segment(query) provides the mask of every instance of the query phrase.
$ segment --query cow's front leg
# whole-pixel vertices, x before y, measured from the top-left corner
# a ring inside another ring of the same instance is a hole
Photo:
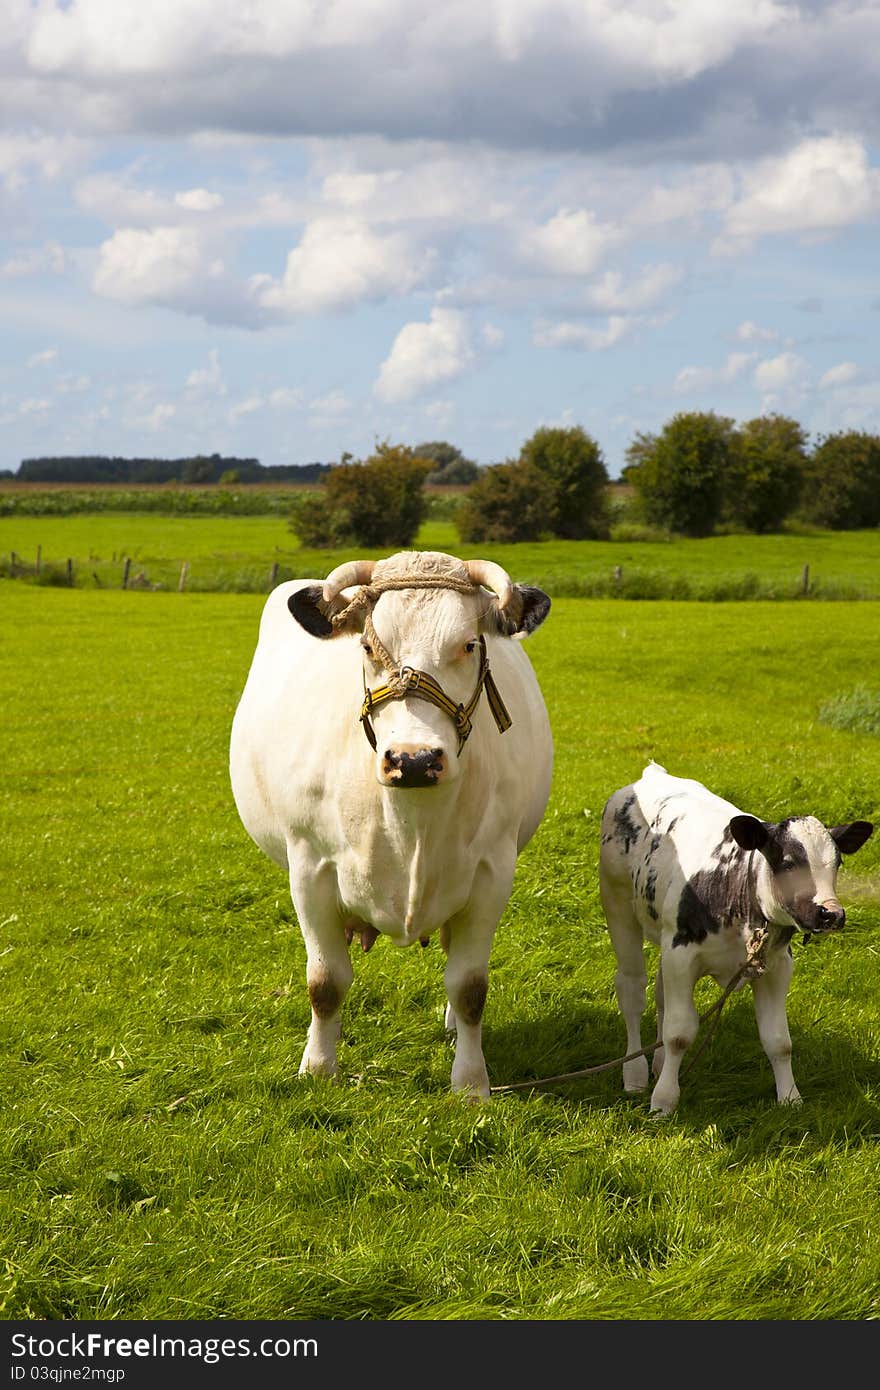
[[[754,1004],[760,1040],[773,1070],[778,1103],[800,1104],[801,1097],[794,1080],[791,1062],[792,1045],[786,1014],[786,998],[793,970],[793,961],[789,951],[785,950],[779,953],[769,968],[752,982]]]
[[[698,967],[687,946],[669,948],[661,952],[662,987],[662,1063],[660,1074],[651,1096],[650,1110],[662,1114],[669,1114],[674,1111],[680,1096],[679,1073],[684,1054],[694,1041],[699,1027],[699,1017],[693,1002],[693,992],[698,974]]]
[[[291,854],[291,895],[306,948],[307,958],[306,978],[311,1008],[311,1022],[299,1069],[299,1075],[334,1076],[337,1070],[336,1046],[339,1037],[341,1007],[352,981],[353,971],[337,897],[335,868],[328,864],[315,865],[310,862],[295,862]]]
[[[448,922],[444,936],[448,942],[444,981],[448,1002],[445,1026],[456,1034],[455,1051],[451,1080],[453,1090],[466,1093],[474,1100],[489,1098],[490,1085],[482,1049],[482,1017],[487,993],[489,960],[496,927],[510,893],[512,877],[504,884],[483,868],[477,875],[471,905]]]

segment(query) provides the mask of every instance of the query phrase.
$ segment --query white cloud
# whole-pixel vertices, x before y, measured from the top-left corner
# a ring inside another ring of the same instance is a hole
[[[549,322],[541,320],[536,323],[533,333],[533,343],[541,348],[565,348],[595,350],[603,350],[616,345],[632,331],[639,321],[619,315],[610,315],[605,329],[599,329],[571,321]]]
[[[138,422],[143,426],[157,432],[163,429],[176,415],[176,407],[170,403],[158,403],[148,414]]]
[[[619,236],[613,228],[601,225],[591,211],[584,209],[573,211],[563,208],[547,222],[538,227],[528,229],[521,237],[520,249],[524,257],[544,273],[569,277],[580,277],[588,275],[596,269],[608,247]]]
[[[197,188],[192,190],[182,191],[175,194],[174,200],[177,205],[189,211],[204,212],[211,211],[223,205],[224,200],[221,194],[214,193],[202,188]]]
[[[673,383],[673,389],[678,393],[698,394],[735,381],[742,377],[755,360],[756,353],[733,352],[728,355],[724,364],[719,368],[692,366],[686,366],[677,373]]]
[[[17,192],[25,185],[35,180],[56,180],[85,157],[89,145],[73,137],[11,132],[1,132],[0,137],[0,179],[10,191]]]
[[[212,394],[225,395],[227,391],[220,362],[219,351],[213,347],[209,352],[208,366],[194,369],[188,375],[186,381],[187,388]]]
[[[50,347],[33,354],[28,358],[26,364],[29,368],[48,365],[55,361],[58,356],[58,351],[57,347]]]
[[[785,352],[775,357],[764,360],[757,365],[754,372],[754,383],[761,391],[776,392],[795,385],[802,379],[807,368],[807,363],[794,352]]]
[[[50,409],[52,404],[50,400],[45,398],[35,398],[31,397],[21,401],[18,408],[20,414],[25,415],[42,413]]]
[[[739,324],[735,335],[738,340],[744,342],[767,341],[776,341],[780,335],[776,330],[764,328],[749,319]]]
[[[844,362],[834,366],[826,371],[819,380],[819,389],[826,389],[845,385],[854,380],[859,374],[859,367],[854,362]]]
[[[389,355],[382,364],[374,390],[379,398],[390,403],[407,401],[460,376],[474,360],[466,319],[460,311],[435,307],[428,323],[411,322],[404,326],[397,335]]]
[[[304,400],[304,396],[302,390],[298,388],[283,387],[274,389],[269,393],[268,400],[273,409],[282,410],[301,407]]]
[[[307,225],[297,247],[290,251],[283,277],[279,282],[264,274],[251,277],[251,288],[257,302],[263,308],[291,315],[316,313],[344,309],[363,301],[378,300],[408,293],[424,282],[431,256],[418,252],[408,236],[400,231],[381,235],[363,221],[355,218],[318,218]]]
[[[149,232],[131,228],[118,230],[99,248],[99,260],[92,286],[99,294],[128,305],[174,301],[191,289],[204,273],[205,252],[198,233],[192,229],[180,227],[159,227]]]
[[[870,167],[864,141],[853,135],[833,135],[805,140],[782,157],[762,160],[744,178],[744,195],[730,210],[720,249],[725,249],[725,244],[751,243],[754,239],[769,234],[792,233],[827,233],[867,218],[880,203],[880,175]]]
[[[682,279],[683,270],[669,263],[663,263],[644,268],[634,280],[627,285],[619,271],[608,271],[587,291],[586,300],[591,308],[604,313],[628,314],[644,310],[655,305],[670,289]]]
[[[228,413],[229,422],[234,422],[241,418],[259,411],[266,405],[263,396],[255,394],[245,398],[232,405]]]
[[[50,241],[39,247],[30,247],[9,258],[0,265],[0,278],[16,279],[43,274],[61,274],[67,269],[67,257],[63,247],[58,242]]]

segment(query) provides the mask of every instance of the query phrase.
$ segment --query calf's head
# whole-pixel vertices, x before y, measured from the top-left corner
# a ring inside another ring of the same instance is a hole
[[[828,828],[813,816],[793,817],[774,824],[746,815],[737,815],[730,820],[730,833],[741,849],[760,852],[768,867],[769,901],[760,904],[768,919],[782,925],[794,925],[809,934],[841,929],[845,922],[845,912],[837,897],[836,879],[842,855],[855,853],[873,833],[873,824],[861,820]]]
[[[379,783],[392,788],[424,790],[455,779],[467,754],[467,724],[453,711],[467,708],[480,688],[483,634],[492,633],[523,638],[543,622],[551,600],[539,589],[514,583],[502,567],[482,559],[464,562],[439,552],[403,552],[381,561],[354,561],[340,566],[320,585],[306,587],[290,596],[289,607],[295,619],[319,640],[358,637],[363,679],[351,691],[353,713],[367,693],[380,696],[370,707],[366,729],[371,742],[375,739],[375,771]],[[432,681],[449,705],[410,693],[418,677]],[[391,685],[396,693],[390,698],[381,694]]]

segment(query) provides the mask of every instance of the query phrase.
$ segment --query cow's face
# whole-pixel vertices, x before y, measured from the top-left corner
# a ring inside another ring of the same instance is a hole
[[[736,816],[730,822],[731,833],[741,848],[760,851],[769,866],[773,907],[772,920],[782,925],[795,925],[805,932],[814,933],[841,929],[845,922],[845,912],[837,897],[837,874],[842,855],[855,853],[873,833],[873,824],[861,820],[827,829],[816,817],[794,817],[775,824],[767,823],[750,816]]]
[[[289,600],[290,613],[316,638],[358,638],[365,684],[369,691],[378,692],[406,668],[430,676],[453,704],[468,707],[480,677],[480,635],[491,632],[509,637],[526,636],[544,620],[551,602],[541,590],[514,584],[499,569],[499,588],[505,587],[505,604],[474,579],[472,591],[442,588],[401,588],[382,591],[370,609],[353,607],[350,618],[345,615],[352,589],[336,597],[314,586],[298,590]],[[416,695],[378,701],[369,714],[375,739],[375,770],[378,781],[389,788],[426,790],[454,781],[468,758],[468,742],[461,746],[455,721],[446,710]],[[333,602],[338,606],[343,621],[329,622]],[[352,690],[353,703],[363,694],[357,687]]]

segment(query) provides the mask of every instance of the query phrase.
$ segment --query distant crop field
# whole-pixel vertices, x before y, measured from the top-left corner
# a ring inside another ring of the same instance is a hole
[[[557,596],[711,600],[803,597],[826,599],[880,599],[880,530],[856,532],[722,536],[666,542],[552,541],[507,546],[474,544],[466,549],[499,561],[518,579],[538,584]],[[105,512],[67,516],[0,516],[0,572],[31,572],[39,554],[46,577],[65,584],[67,559],[71,560],[74,585],[87,588],[120,588],[126,559],[130,560],[129,581],[176,590],[186,562],[185,586],[188,590],[267,592],[272,579],[325,575],[339,560],[351,558],[351,551],[310,551],[302,549],[283,515],[205,517]],[[461,543],[451,520],[428,520],[419,531],[416,547],[461,552]]]
[[[0,1134],[0,1316],[7,1319],[875,1319],[880,1317],[880,833],[840,871],[847,929],[797,954],[789,1010],[802,1108],[778,1108],[747,990],[731,1000],[670,1121],[649,1119],[647,1099],[624,1097],[618,1071],[470,1106],[450,1094],[440,948],[398,952],[382,937],[368,957],[354,950],[355,981],[344,1010],[338,1084],[295,1076],[309,1018],[302,944],[283,875],[251,844],[236,815],[226,773],[229,726],[251,659],[263,599],[258,595],[64,591],[1,581],[3,722],[0,726],[0,1025],[4,1122]],[[641,603],[555,598],[548,621],[526,644],[546,696],[556,747],[553,793],[544,823],[524,853],[493,950],[483,1043],[492,1084],[544,1077],[620,1056],[624,1041],[597,887],[598,825],[604,799],[653,757],[767,819],[809,811],[832,823],[857,817],[880,821],[877,735],[820,722],[825,702],[879,682],[880,626],[864,603]],[[716,997],[704,981],[697,1004]]]

